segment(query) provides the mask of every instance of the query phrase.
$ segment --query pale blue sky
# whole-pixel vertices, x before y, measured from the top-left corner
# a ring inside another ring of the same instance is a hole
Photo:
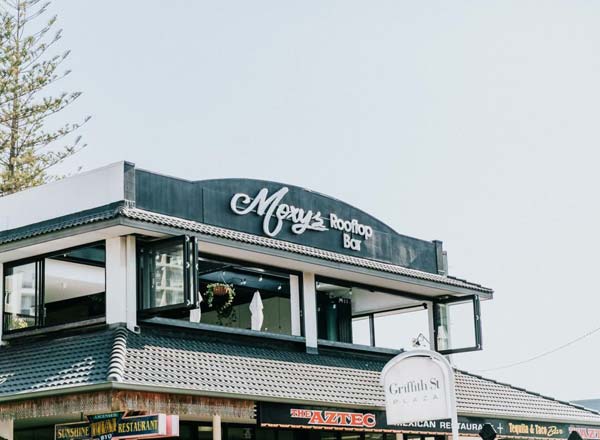
[[[90,113],[94,117],[82,132],[90,147],[64,166],[67,171],[83,164],[85,170],[126,158],[140,167],[192,179],[241,176],[284,181],[335,196],[368,211],[406,235],[445,241],[451,273],[495,288],[496,298],[484,306],[484,352],[455,356],[458,367],[478,371],[523,359],[562,344],[600,325],[600,302],[597,278],[600,248],[598,192],[600,73],[600,3],[591,1],[321,1],[88,1],[56,0],[53,6],[64,29],[63,47],[72,48],[69,66],[74,72],[63,85],[85,92],[69,115]],[[492,377],[561,398],[600,397],[598,370],[600,339],[600,332],[564,350],[523,366],[486,373]]]

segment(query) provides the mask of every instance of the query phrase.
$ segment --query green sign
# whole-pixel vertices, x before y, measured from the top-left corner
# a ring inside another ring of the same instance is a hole
[[[129,417],[124,417],[125,412],[114,412],[105,414],[87,415],[87,421],[74,423],[55,425],[55,440],[105,440],[129,438],[129,437],[144,438],[175,437],[179,435],[179,416],[170,416],[163,414],[148,415]]]

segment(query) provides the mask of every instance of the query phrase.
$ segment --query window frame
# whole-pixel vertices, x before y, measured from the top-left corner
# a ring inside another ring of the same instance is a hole
[[[2,263],[3,270],[2,275],[2,302],[3,306],[2,313],[2,333],[5,335],[12,335],[45,329],[59,328],[63,326],[71,326],[79,322],[84,323],[91,320],[85,320],[72,323],[46,326],[44,309],[45,301],[45,260],[66,253],[85,248],[101,245],[105,246],[105,241],[101,240],[58,250],[42,254]],[[6,285],[5,280],[7,271],[15,267],[25,265],[31,263],[35,263],[35,270],[36,288],[35,296],[36,310],[35,325],[19,329],[7,329],[5,318],[5,313]],[[106,292],[106,258],[103,266],[104,268],[104,284]],[[105,322],[106,316],[106,308],[103,319]],[[90,264],[96,266],[101,266],[97,264]],[[91,319],[92,322],[98,319]],[[79,265],[84,263],[77,262]]]
[[[482,343],[481,314],[480,299],[479,295],[466,295],[468,296],[454,297],[450,297],[435,301],[433,304],[433,317],[434,343],[435,351],[443,355],[448,355],[468,352],[479,351],[483,349]],[[440,350],[438,346],[438,329],[440,320],[439,305],[446,305],[454,303],[464,303],[470,300],[472,302],[473,310],[473,318],[475,345],[469,347],[465,347],[454,349],[448,349]]]
[[[369,329],[370,345],[368,346],[376,349],[385,347],[376,347],[375,316],[382,313],[392,313],[401,310],[422,307],[426,310],[430,309],[428,303],[432,302],[432,298],[425,296],[388,288],[370,285],[358,282],[353,282],[320,275],[315,275],[315,294],[320,294],[316,287],[317,282],[336,285],[342,287],[350,288],[354,287],[373,292],[380,292],[414,300],[421,301],[421,304],[392,308],[375,312],[363,313],[352,316],[352,319],[368,317],[369,321]],[[363,347],[366,345],[352,343],[344,343]],[[340,343],[336,341],[330,341],[323,338],[318,340]]]
[[[303,275],[302,271],[286,268],[288,267],[279,267],[252,261],[228,257],[210,253],[202,252],[200,249],[197,254],[199,258],[210,260],[222,263],[230,264],[230,267],[244,269],[245,267],[261,269],[267,272],[283,273],[296,276],[298,281],[299,307],[300,331],[300,337],[305,337],[304,306],[304,294]],[[271,333],[263,331],[247,330],[259,336],[268,334],[279,335],[278,333]],[[223,326],[208,324],[203,324],[209,326],[213,326],[220,329],[224,328]],[[299,336],[290,334],[285,336]],[[198,272],[196,278],[198,280]]]
[[[198,247],[197,238],[186,235],[170,237],[146,241],[137,240],[136,252],[137,268],[137,310],[141,317],[148,317],[161,312],[183,310],[190,310],[198,306],[198,284],[197,280],[198,258]],[[144,288],[150,274],[145,271],[143,252],[148,249],[157,249],[179,243],[183,243],[183,302],[177,304],[173,304],[162,306],[145,308],[145,295]]]

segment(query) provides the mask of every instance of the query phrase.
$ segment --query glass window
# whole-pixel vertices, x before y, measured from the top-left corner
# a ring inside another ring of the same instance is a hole
[[[291,284],[290,275],[245,264],[221,262],[201,257],[198,262],[198,282],[200,298],[199,322],[228,327],[282,334],[292,334],[292,297],[299,298],[297,283]]]
[[[65,251],[45,257],[40,257],[29,263],[18,265],[5,264],[4,289],[4,327],[7,332],[39,327],[59,325],[103,317],[105,313],[105,247],[103,243]]]
[[[425,335],[429,335],[429,320],[427,310],[422,307],[418,307],[383,313],[374,314],[374,320],[376,347],[397,349],[413,347],[413,339],[417,338],[420,334]]]
[[[429,322],[428,313],[423,302],[404,296],[400,293],[385,292],[360,286],[350,286],[322,280],[318,280],[316,284],[317,298],[317,314],[318,338],[331,341],[350,343],[396,349],[412,347],[413,341],[422,335],[429,340]]]
[[[370,316],[364,316],[362,317],[352,319],[352,341],[354,344],[367,345],[372,345],[371,337],[370,322]]]
[[[103,244],[97,246],[82,248],[44,259],[44,322],[46,326],[70,323],[101,317],[105,315],[105,248]]]
[[[29,328],[37,325],[38,312],[37,263],[34,262],[26,264],[7,268],[5,271],[4,282],[4,328],[9,331]]]
[[[479,298],[475,296],[459,298],[450,298],[435,304],[434,309],[434,313],[436,340],[436,349],[441,352],[449,354],[453,352],[474,351],[481,349],[481,329],[479,305]]]
[[[141,309],[174,308],[186,308],[192,305],[193,301],[194,290],[192,274],[194,265],[194,242],[187,237],[176,237],[176,238],[141,244],[140,249],[139,268],[140,272],[141,305]]]

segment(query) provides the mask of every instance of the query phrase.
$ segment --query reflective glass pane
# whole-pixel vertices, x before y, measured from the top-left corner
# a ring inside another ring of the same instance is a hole
[[[147,271],[144,278],[144,308],[150,308],[161,307],[181,304],[185,302],[184,282],[184,247],[183,243],[173,243],[155,248],[150,247],[143,253],[144,263],[144,270]]]
[[[57,325],[101,317],[105,315],[105,271],[104,264],[105,256],[104,245],[78,249],[74,251],[44,259],[44,303],[45,317],[44,324],[48,326]]]
[[[371,345],[370,330],[369,317],[363,317],[361,318],[354,318],[352,321],[352,336],[354,344]]]
[[[4,310],[5,328],[10,331],[36,326],[37,309],[36,282],[36,267],[35,262],[23,265],[9,268],[4,278]]]
[[[374,316],[375,338],[375,344],[377,347],[397,349],[407,349],[413,347],[413,340],[419,337],[420,334],[425,335],[429,335],[429,323],[427,310],[422,308],[416,309],[409,309],[388,313],[377,314]]]
[[[474,310],[472,299],[464,302],[458,302],[438,305],[437,342],[438,350],[453,350],[476,347],[475,319]]]

